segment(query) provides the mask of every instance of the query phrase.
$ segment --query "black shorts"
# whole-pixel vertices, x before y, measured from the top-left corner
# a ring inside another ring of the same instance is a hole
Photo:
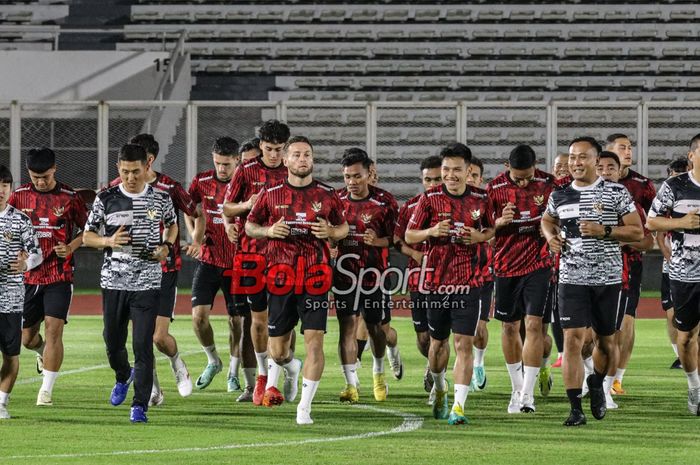
[[[10,357],[15,356],[19,356],[21,347],[22,331],[23,326],[22,325],[23,315],[19,312],[13,312],[11,313],[0,313],[0,352],[6,356]]]
[[[481,311],[481,315],[480,320],[483,321],[488,322],[493,300],[494,286],[494,281],[488,281],[483,284],[480,288]]]
[[[636,318],[636,312],[640,298],[643,266],[641,261],[630,262],[629,277],[629,287],[626,292],[625,314]]]
[[[456,334],[471,336],[475,336],[481,312],[480,288],[471,288],[469,293],[455,294],[429,294],[429,304],[427,312],[428,324],[431,338],[438,340],[449,339],[450,331]]]
[[[177,289],[178,271],[172,271],[162,273],[159,308],[157,316],[162,317],[166,317],[173,321],[175,313],[175,308],[177,296]]]
[[[296,294],[292,291],[286,294],[278,295],[270,292],[269,299],[268,332],[270,337],[278,337],[286,334],[293,330],[297,323],[301,320],[301,332],[307,329],[312,330],[326,331],[329,304],[327,292],[320,295],[312,295],[304,293]]]
[[[514,277],[495,277],[495,318],[503,322],[513,322],[521,320],[525,315],[542,317],[544,321],[549,321],[546,303],[547,294],[551,281],[551,268],[543,268],[522,276]]]
[[[593,286],[576,285],[559,283],[558,288],[558,307],[561,327],[564,329],[592,327],[596,334],[603,336],[609,336],[615,333],[619,316],[623,314],[622,296],[620,284]]]
[[[668,273],[662,273],[661,284],[661,299],[662,308],[665,312],[674,307],[670,285],[670,279]]]
[[[67,323],[73,290],[73,285],[69,282],[59,282],[45,285],[25,285],[25,292],[23,316],[23,327],[31,327],[44,320],[45,316],[48,316],[60,319]]]
[[[680,331],[687,332],[691,331],[697,326],[700,321],[700,282],[694,282],[692,283],[670,280],[670,286],[674,301],[674,313],[673,322],[675,327]]]
[[[428,327],[427,310],[429,302],[429,294],[416,291],[410,291],[411,305],[411,314],[415,332],[420,333],[428,331]]]
[[[263,312],[268,310],[268,292],[264,286],[261,291],[253,294],[240,294],[245,295],[247,303],[247,309],[254,312]],[[243,286],[250,287],[255,286],[256,282],[254,277],[249,276],[245,277],[240,277],[240,284]],[[241,265],[243,269],[253,269],[257,266],[255,262],[247,261],[243,261]],[[264,271],[262,275],[267,275]]]
[[[391,319],[389,311],[389,296],[379,287],[372,292],[367,293],[363,292],[361,287],[357,286],[354,290],[348,293],[344,293],[341,289],[334,293],[336,314],[339,316],[350,315],[357,315],[361,314],[365,322],[371,325],[388,323]],[[388,314],[388,320],[386,319]]]
[[[214,302],[217,292],[221,290],[225,299],[227,312],[231,316],[235,316],[238,309],[231,293],[231,278],[227,271],[228,269],[201,262],[198,262],[194,272],[192,288],[192,307],[201,306],[212,306]]]

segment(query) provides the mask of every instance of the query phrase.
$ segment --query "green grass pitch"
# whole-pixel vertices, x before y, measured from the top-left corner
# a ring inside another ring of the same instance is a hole
[[[340,405],[335,401],[343,382],[337,355],[337,322],[330,317],[326,348],[326,369],[311,413],[316,423],[306,428],[295,425],[295,405],[286,404],[272,409],[234,402],[236,394],[227,394],[225,371],[204,391],[196,391],[187,400],[178,396],[168,364],[161,356],[158,361],[160,377],[165,393],[165,404],[150,409],[148,425],[130,425],[127,404],[114,408],[107,402],[114,379],[107,362],[101,335],[102,327],[100,317],[73,317],[65,332],[66,352],[63,374],[58,380],[54,392],[54,406],[41,408],[34,405],[40,381],[35,372],[33,352],[22,351],[20,374],[8,407],[14,418],[0,423],[0,464],[224,464],[310,464],[315,463],[356,464],[483,463],[533,464],[588,463],[694,463],[700,420],[686,410],[686,380],[682,371],[667,369],[673,357],[662,320],[638,320],[637,344],[624,384],[629,394],[615,398],[621,407],[599,422],[588,413],[589,425],[571,430],[560,426],[569,411],[559,369],[554,369],[555,384],[549,398],[536,397],[537,411],[534,415],[509,415],[505,412],[511,390],[500,348],[500,326],[495,320],[490,323],[491,341],[486,357],[487,390],[469,395],[466,412],[471,424],[457,427],[433,419],[421,384],[425,363],[416,350],[411,320],[398,318],[393,322],[399,333],[400,345],[406,368],[404,380],[390,380],[389,400],[379,406],[371,396],[371,357],[366,351],[361,371],[361,407]],[[188,317],[177,318],[172,329],[194,379],[205,365],[205,356],[196,343]],[[213,322],[220,353],[227,357],[226,320],[218,317]]]

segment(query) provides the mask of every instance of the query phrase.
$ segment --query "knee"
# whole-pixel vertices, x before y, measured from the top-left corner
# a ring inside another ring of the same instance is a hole
[[[425,349],[429,348],[430,343],[430,339],[429,337],[428,332],[422,332],[417,334],[417,343],[420,348],[424,348]]]
[[[533,317],[526,317],[525,321],[526,329],[527,336],[540,337],[543,335],[543,326],[541,318]]]
[[[519,326],[519,322],[504,322],[502,326],[502,331],[504,336],[508,338],[519,338],[520,336]]]
[[[208,311],[201,309],[195,308],[192,313],[193,324],[198,327],[208,324],[209,319],[208,315]]]

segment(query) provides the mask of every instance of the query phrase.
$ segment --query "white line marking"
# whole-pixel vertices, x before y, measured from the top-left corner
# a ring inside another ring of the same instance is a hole
[[[402,412],[395,410],[380,408],[368,405],[354,405],[351,407],[392,415],[403,419],[402,424],[389,430],[379,431],[338,437],[316,438],[276,442],[241,444],[234,444],[205,447],[194,447],[170,449],[157,449],[135,450],[88,453],[77,453],[42,455],[24,455],[1,457],[5,459],[38,459],[73,458],[109,456],[122,456],[148,454],[157,454],[191,452],[206,452],[224,450],[266,447],[292,446],[309,444],[337,442],[371,438],[414,431],[422,427],[423,423],[423,418],[417,415]]]

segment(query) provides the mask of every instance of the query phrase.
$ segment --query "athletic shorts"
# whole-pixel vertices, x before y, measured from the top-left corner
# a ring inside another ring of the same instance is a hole
[[[411,314],[415,332],[417,333],[428,332],[428,327],[427,310],[429,303],[429,294],[416,291],[410,291],[411,307]]]
[[[227,273],[228,269],[201,262],[198,262],[194,272],[192,288],[192,307],[201,306],[212,306],[214,302],[217,292],[221,290],[225,299],[227,312],[231,316],[236,316],[238,308],[235,304],[233,296],[231,293],[231,277]]]
[[[480,320],[482,321],[489,322],[489,316],[491,309],[493,300],[494,286],[494,281],[488,281],[483,284],[480,288],[480,292],[481,308],[482,310]]]
[[[21,312],[13,312],[11,313],[0,313],[0,352],[6,356],[10,357],[15,356],[19,356],[21,347],[22,331],[23,326],[22,324],[23,316]]]
[[[668,273],[662,273],[661,284],[661,299],[662,308],[665,312],[674,307],[670,285],[670,279]]]
[[[596,334],[603,336],[613,335],[617,329],[617,323],[619,316],[624,314],[623,310],[621,288],[620,284],[593,286],[578,285],[559,283],[558,288],[558,306],[560,318],[560,324],[563,329],[592,327]]]
[[[339,316],[356,315],[361,315],[366,323],[372,325],[388,323],[391,319],[389,311],[389,295],[383,293],[382,289],[378,288],[372,292],[368,293],[361,292],[361,288],[358,285],[352,292],[344,293],[341,291],[334,293],[336,314]]]
[[[546,298],[551,282],[551,268],[543,268],[522,276],[514,277],[495,277],[495,318],[503,322],[511,322],[520,321],[525,315],[541,317],[547,322],[551,318],[547,316]]]
[[[48,316],[60,319],[67,323],[73,291],[73,285],[69,282],[59,282],[55,283],[42,285],[25,285],[25,292],[23,316],[23,327],[31,327],[44,320],[45,316]]]
[[[625,314],[635,317],[640,297],[641,290],[643,266],[641,261],[630,262],[629,279],[629,287],[626,292]]]
[[[692,283],[670,280],[670,286],[673,297],[674,305],[674,310],[673,325],[680,331],[688,332],[694,329],[700,321],[700,283],[696,282]]]
[[[307,329],[312,330],[326,331],[327,319],[329,304],[327,292],[320,295],[312,295],[304,293],[298,294],[292,292],[280,295],[271,292],[268,300],[269,307],[268,326],[269,337],[276,337],[282,336],[290,332],[301,320],[301,332]]]
[[[168,272],[163,272],[162,275],[159,301],[158,316],[168,318],[172,321],[174,320],[176,300],[177,298],[177,291],[178,271],[172,271]]]
[[[253,294],[245,294],[248,306],[246,308],[254,312],[263,312],[268,310],[268,297],[269,293],[264,286],[260,292]],[[242,286],[255,286],[255,278],[251,277],[242,277],[240,281]],[[251,269],[255,266],[254,262],[243,262],[241,266],[245,269]]]
[[[475,336],[482,309],[481,310],[480,288],[471,288],[468,293],[454,294],[429,294],[429,305],[427,313],[428,323],[431,338],[438,340],[444,340],[449,338],[450,332],[462,335]]]

